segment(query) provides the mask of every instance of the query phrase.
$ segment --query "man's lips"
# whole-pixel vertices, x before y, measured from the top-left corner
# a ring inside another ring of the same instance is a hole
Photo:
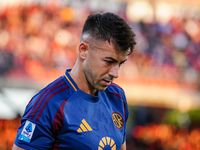
[[[105,85],[108,86],[112,83],[112,80],[103,80]]]

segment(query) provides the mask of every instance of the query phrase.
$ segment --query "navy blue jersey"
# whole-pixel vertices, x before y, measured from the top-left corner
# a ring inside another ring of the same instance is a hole
[[[92,149],[105,150],[120,150],[122,144],[124,143],[126,134],[126,123],[129,114],[125,95],[123,89],[117,85],[112,83],[105,91],[98,91],[98,96],[89,95],[80,90],[68,73],[71,70],[67,70],[65,75],[52,82],[33,97],[27,106],[21,120],[21,125],[17,132],[17,136],[14,143],[21,148],[34,150],[35,149],[39,150],[47,149],[58,150],[69,149],[73,150],[78,149],[88,150]]]

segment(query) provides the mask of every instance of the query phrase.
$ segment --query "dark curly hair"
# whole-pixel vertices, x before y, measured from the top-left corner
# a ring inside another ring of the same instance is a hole
[[[123,51],[127,51],[130,47],[131,52],[130,52],[131,54],[133,50],[135,45],[136,45],[135,36],[135,32],[134,34],[133,30],[126,21],[117,15],[109,12],[102,14],[96,13],[98,14],[93,14],[89,15],[85,22],[84,27],[83,25],[82,35],[86,33],[90,34],[94,39],[99,40],[108,41],[113,43],[117,49]]]

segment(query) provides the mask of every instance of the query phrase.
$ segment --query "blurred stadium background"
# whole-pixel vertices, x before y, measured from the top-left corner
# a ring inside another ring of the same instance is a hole
[[[127,20],[136,33],[137,45],[136,49],[120,72],[120,78],[114,81],[121,85],[125,90],[129,105],[130,115],[128,123],[127,136],[127,150],[200,150],[200,40],[200,0],[41,0],[10,0],[8,1],[0,1],[0,150],[10,150],[16,135],[17,129],[20,124],[20,118],[28,102],[34,94],[48,83],[58,77],[64,74],[66,68],[71,68],[75,61],[77,54],[77,47],[79,43],[82,25],[88,14],[92,12],[103,12],[108,11],[116,13]]]

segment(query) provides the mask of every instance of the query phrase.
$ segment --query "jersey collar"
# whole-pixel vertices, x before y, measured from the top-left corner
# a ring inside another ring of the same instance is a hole
[[[69,73],[71,70],[72,69],[67,69],[65,73],[65,77],[69,82],[74,90],[77,91],[78,89],[78,87],[74,81],[69,74]]]

